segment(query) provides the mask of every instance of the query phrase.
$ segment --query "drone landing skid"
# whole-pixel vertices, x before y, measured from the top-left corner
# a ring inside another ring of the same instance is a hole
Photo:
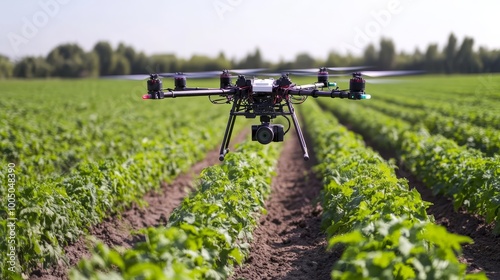
[[[230,140],[236,119],[237,116],[244,116],[247,118],[254,118],[259,115],[263,124],[268,123],[271,118],[275,118],[277,116],[291,116],[303,153],[303,157],[305,161],[309,160],[309,156],[307,146],[301,129],[292,104],[289,99],[285,99],[285,104],[289,110],[287,111],[283,110],[283,106],[280,104],[277,110],[273,111],[253,112],[245,111],[243,112],[240,110],[246,106],[242,105],[243,100],[236,95],[231,109],[222,144],[220,150],[219,160],[222,161],[224,160],[225,156],[229,151],[229,146]]]

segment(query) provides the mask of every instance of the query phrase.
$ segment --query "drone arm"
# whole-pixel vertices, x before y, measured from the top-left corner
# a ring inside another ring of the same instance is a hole
[[[304,90],[307,89],[314,89],[318,88],[325,87],[325,84],[323,83],[316,83],[312,84],[309,84],[305,85],[295,86],[294,89]]]
[[[355,100],[366,99],[370,99],[372,96],[363,92],[352,92],[344,90],[335,90],[337,89],[330,91],[322,91],[314,89],[309,89],[305,90],[301,89],[293,89],[288,91],[289,94],[294,95],[304,96],[321,97],[342,98],[346,98]]]
[[[236,89],[232,88],[230,89],[199,89],[177,90],[167,90],[163,93],[165,98],[188,97],[204,96],[232,94],[236,93]]]

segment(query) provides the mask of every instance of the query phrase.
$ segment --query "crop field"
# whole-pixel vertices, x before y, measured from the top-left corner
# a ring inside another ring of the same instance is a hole
[[[366,90],[373,99],[360,101],[325,98],[311,98],[296,106],[312,160],[305,162],[293,128],[282,143],[259,144],[250,140],[250,124],[257,124],[258,120],[237,119],[230,152],[223,163],[218,161],[218,152],[230,110],[230,105],[212,105],[206,97],[165,99],[160,101],[140,100],[145,91],[145,81],[85,80],[0,80],[0,236],[0,279],[454,279],[500,279],[500,75],[422,76],[367,80]],[[189,86],[218,86],[216,80],[188,80]],[[293,78],[295,83],[310,82],[315,79]],[[341,88],[347,87],[348,80],[337,80]]]

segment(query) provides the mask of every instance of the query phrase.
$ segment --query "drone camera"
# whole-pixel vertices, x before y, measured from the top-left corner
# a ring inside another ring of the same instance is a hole
[[[264,123],[260,125],[252,125],[252,141],[257,141],[261,144],[268,144],[272,142],[282,142],[284,138],[284,126],[280,124],[274,124]]]

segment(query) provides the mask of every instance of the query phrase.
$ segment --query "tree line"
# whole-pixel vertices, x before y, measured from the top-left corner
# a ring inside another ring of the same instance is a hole
[[[298,53],[293,61],[282,60],[276,63],[272,63],[263,59],[261,52],[258,48],[240,60],[227,58],[223,52],[214,57],[203,55],[194,55],[187,59],[179,58],[174,54],[153,55],[149,56],[123,43],[114,48],[109,42],[103,41],[96,43],[91,51],[85,51],[79,45],[72,43],[63,44],[56,47],[45,57],[28,56],[14,62],[5,56],[0,55],[0,78],[9,78],[86,77],[95,77],[113,75],[140,74],[160,72],[195,71],[205,71],[227,69],[256,68],[267,68],[277,71],[286,69],[319,67],[324,66],[351,66],[368,65],[376,69],[390,70],[395,69],[405,69],[424,70],[430,73],[471,73],[500,72],[500,49],[491,50],[481,47],[477,50],[474,49],[474,40],[466,36],[461,43],[454,34],[450,34],[446,45],[441,50],[437,44],[430,44],[424,52],[417,48],[413,53],[398,52],[392,39],[382,38],[378,45],[371,44],[366,47],[361,55],[356,56],[351,54],[344,55],[334,51],[329,52],[325,58],[315,58],[307,53]]]

